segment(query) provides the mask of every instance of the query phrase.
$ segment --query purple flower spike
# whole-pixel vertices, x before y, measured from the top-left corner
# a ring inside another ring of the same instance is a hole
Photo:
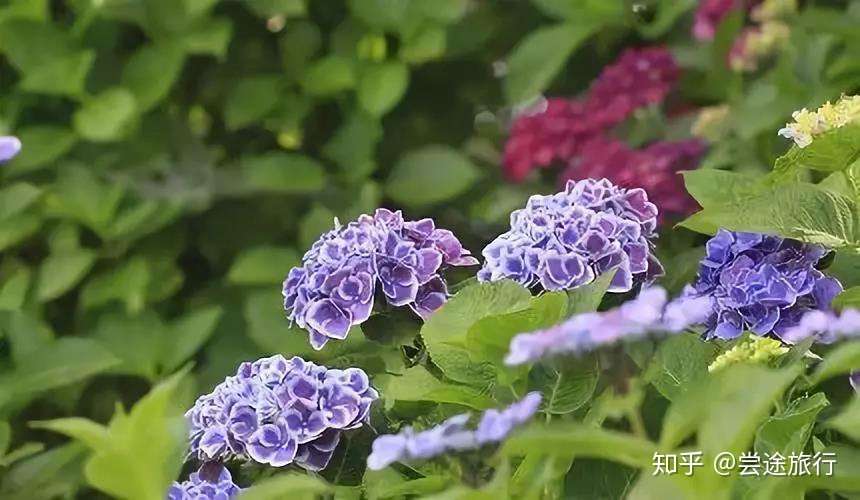
[[[236,375],[228,377],[209,394],[201,396],[186,414],[190,429],[190,451],[202,461],[221,461],[235,459],[279,467],[294,463],[310,470],[322,470],[328,463],[340,439],[341,432],[360,427],[367,422],[371,404],[378,398],[378,394],[370,385],[367,374],[358,368],[328,369],[297,357],[288,360],[281,355],[241,364]]]
[[[0,136],[0,164],[8,161],[15,157],[20,152],[22,145],[19,139],[13,136]]]
[[[708,336],[731,340],[747,330],[761,336],[773,333],[779,337],[798,324],[803,313],[814,310],[828,310],[831,301],[843,288],[838,281],[821,273],[816,266],[828,251],[819,245],[805,244],[789,239],[755,233],[743,233],[720,230],[706,245],[706,255],[701,261],[697,280],[685,290],[684,297],[710,297],[714,305],[714,310],[706,322]]]
[[[537,411],[542,399],[541,394],[536,391],[528,394],[521,400],[501,410],[490,409],[483,414],[475,430],[469,430],[466,426],[470,419],[470,414],[460,414],[450,418],[438,425],[425,431],[416,432],[410,427],[404,428],[399,434],[378,436],[372,444],[372,451],[367,460],[368,469],[380,470],[395,462],[426,459],[434,457],[450,451],[460,451],[476,449],[482,446],[503,441],[513,429],[529,421]]]
[[[188,480],[181,483],[175,481],[169,489],[166,496],[167,500],[229,500],[237,497],[242,490],[234,484],[230,472],[220,464],[211,462],[203,464],[199,471],[191,474]]]
[[[566,290],[588,284],[604,272],[615,269],[615,274],[608,291],[625,292],[630,290],[636,282],[646,281],[662,273],[662,268],[651,253],[652,241],[655,236],[657,207],[648,201],[646,193],[640,189],[622,189],[605,180],[586,179],[578,182],[569,181],[564,191],[551,196],[532,195],[524,209],[514,211],[511,215],[511,229],[494,240],[482,252],[486,261],[477,278],[482,282],[510,279],[529,287],[539,285],[546,290]]]
[[[649,333],[667,332],[675,333],[705,321],[712,312],[711,300],[707,297],[679,298],[667,303],[667,292],[659,287],[651,287],[642,291],[637,298],[627,302],[616,308],[601,312],[593,312],[576,315],[556,326],[534,332],[519,334],[512,339],[505,362],[509,365],[517,365],[536,361],[546,356],[561,354],[583,354],[625,339],[637,339]]]
[[[817,342],[828,344],[839,340],[860,338],[860,310],[848,308],[837,314],[831,311],[813,310],[803,315],[795,325],[780,334],[780,339],[789,344],[795,344],[811,337]]]
[[[331,339],[345,339],[351,327],[366,321],[372,312],[377,289],[390,305],[407,306],[424,319],[448,299],[447,287],[441,273],[446,267],[478,264],[450,231],[436,228],[433,220],[404,221],[401,213],[379,208],[373,215],[364,215],[345,226],[336,225],[335,229],[321,236],[304,256],[302,266],[291,269],[283,286],[284,306],[291,321],[308,330],[311,345],[319,350]]]

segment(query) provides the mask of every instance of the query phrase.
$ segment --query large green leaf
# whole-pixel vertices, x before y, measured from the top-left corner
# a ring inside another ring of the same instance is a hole
[[[817,393],[809,397],[800,398],[792,402],[789,406],[778,413],[768,418],[757,431],[755,441],[755,449],[761,456],[772,455],[777,452],[786,457],[803,451],[811,434],[818,415],[829,403],[824,393]]]
[[[385,190],[387,195],[402,205],[418,207],[435,204],[449,200],[468,190],[480,178],[480,173],[475,165],[458,151],[446,146],[430,145],[407,153],[397,162],[386,183]]]
[[[799,168],[805,168],[829,172],[841,171],[850,167],[856,160],[860,159],[860,123],[855,122],[826,132],[816,136],[811,144],[803,148],[793,145],[789,152],[777,159],[774,169],[774,174],[779,178],[787,178]]]
[[[596,358],[591,357],[581,359],[560,361],[552,364],[541,364],[534,367],[530,374],[530,387],[539,390],[543,395],[543,408],[545,412],[552,414],[567,414],[575,411],[587,403],[591,398],[596,388],[599,375],[598,364]]]
[[[454,380],[468,384],[483,386],[490,384],[495,377],[495,370],[490,363],[479,364],[474,361],[466,348],[467,337],[470,329],[483,318],[525,310],[530,306],[531,296],[528,290],[511,281],[504,280],[498,282],[470,285],[461,290],[429,318],[421,330],[421,336],[434,364],[438,366],[446,376]]]
[[[515,46],[507,61],[508,73],[503,84],[507,102],[515,104],[526,102],[536,97],[548,87],[577,46],[582,43],[598,28],[598,24],[588,24],[573,21],[568,23],[538,29],[528,35]]]
[[[653,384],[662,395],[672,402],[709,374],[707,368],[717,353],[717,348],[712,344],[704,342],[695,334],[681,334],[670,337],[660,344],[645,373],[645,380]]]
[[[133,94],[139,110],[144,111],[156,106],[167,94],[179,76],[184,60],[184,53],[176,44],[162,43],[143,46],[130,58],[123,70],[121,80],[122,86],[126,88]]]
[[[392,401],[426,401],[457,404],[480,410],[495,406],[495,402],[489,397],[470,386],[438,380],[423,367],[418,366],[407,369],[402,375],[389,375],[377,378],[384,399]]]
[[[388,62],[367,67],[361,72],[357,88],[357,94],[358,100],[362,107],[372,115],[377,116],[383,115],[392,109],[401,99],[406,91],[409,79],[409,70],[404,63]]]

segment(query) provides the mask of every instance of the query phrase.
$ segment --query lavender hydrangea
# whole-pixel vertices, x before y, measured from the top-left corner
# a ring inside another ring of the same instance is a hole
[[[187,480],[181,483],[175,481],[167,493],[166,500],[228,500],[238,497],[241,490],[233,481],[230,472],[219,463],[210,462],[203,465],[198,472],[192,473]]]
[[[0,136],[0,163],[3,163],[12,159],[20,152],[22,145],[19,139],[13,136]]]
[[[714,310],[705,323],[707,328],[706,336],[727,339],[737,338],[745,329],[762,336],[773,333],[780,337],[799,322],[802,315],[808,311],[828,308],[831,300],[843,289],[838,281],[821,273],[816,266],[828,251],[824,247],[768,235],[720,230],[706,245],[706,254],[700,264],[697,280],[683,292],[686,297],[712,297]]]
[[[501,410],[487,410],[482,416],[474,430],[468,429],[467,425],[470,419],[470,414],[460,414],[452,417],[438,425],[425,431],[416,432],[410,427],[406,427],[399,434],[378,436],[372,445],[372,451],[367,460],[368,469],[380,470],[397,461],[408,461],[432,458],[449,451],[460,451],[476,449],[482,446],[503,441],[512,430],[530,420],[537,410],[541,402],[541,393],[531,392],[522,399]]]
[[[534,332],[518,334],[511,341],[508,354],[505,359],[507,365],[517,365],[536,361],[546,356],[562,354],[584,354],[603,346],[613,344],[623,339],[636,339],[653,332],[666,332],[675,333],[702,322],[710,315],[712,309],[710,297],[680,298],[669,302],[667,291],[657,286],[643,290],[635,299],[626,302],[619,307],[605,311],[578,314],[558,325]]]
[[[291,321],[308,330],[311,345],[319,350],[331,339],[345,339],[351,326],[367,321],[373,308],[377,285],[388,303],[394,306],[408,306],[423,319],[444,304],[448,296],[446,284],[440,273],[445,267],[474,265],[478,263],[460,243],[451,231],[436,228],[432,218],[405,222],[401,213],[379,208],[373,215],[364,215],[344,226],[336,225],[335,229],[322,235],[303,257],[302,266],[291,269],[283,287],[284,305]]]
[[[202,461],[221,461],[236,459],[279,467],[294,463],[309,470],[321,470],[326,467],[339,441],[341,432],[361,427],[367,420],[371,404],[378,398],[378,393],[370,386],[367,374],[359,368],[331,369],[294,357],[288,360],[280,355],[240,364],[236,375],[228,377],[210,393],[200,397],[185,415],[190,425],[190,451]]]
[[[617,268],[609,289],[612,293],[629,291],[637,279],[644,281],[660,274],[663,270],[651,251],[657,220],[657,207],[649,202],[645,190],[619,188],[606,179],[585,179],[578,181],[569,181],[564,191],[549,196],[535,195],[529,199],[525,208],[514,211],[511,215],[511,229],[498,237],[482,251],[486,263],[478,274],[479,281],[494,281],[507,278],[529,287],[539,285],[546,290],[572,289],[589,283],[602,273]]]

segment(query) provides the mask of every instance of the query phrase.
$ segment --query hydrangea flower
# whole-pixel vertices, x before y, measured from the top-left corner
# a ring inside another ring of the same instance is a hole
[[[633,150],[621,141],[599,137],[585,145],[580,155],[562,174],[563,180],[576,180],[588,178],[605,178],[619,186],[627,188],[641,187],[648,195],[648,199],[658,207],[658,223],[663,224],[666,218],[690,215],[699,206],[687,192],[680,171],[696,169],[705,149],[704,144],[697,139],[675,142],[658,142],[640,150]]]
[[[649,333],[668,332],[675,333],[702,322],[710,315],[712,307],[710,297],[682,298],[669,302],[667,292],[659,287],[651,287],[643,290],[635,299],[628,301],[616,308],[605,311],[578,314],[558,325],[534,332],[516,335],[511,341],[505,364],[517,365],[536,361],[546,356],[562,354],[583,354],[625,339],[637,339]]]
[[[795,344],[811,337],[817,342],[829,343],[848,338],[857,338],[860,334],[860,310],[849,308],[838,314],[831,311],[819,310],[810,311],[803,315],[796,324],[781,334],[780,338],[787,343]]]
[[[416,432],[410,427],[406,427],[399,434],[378,436],[372,444],[372,451],[367,460],[368,469],[380,470],[397,461],[410,461],[431,458],[450,451],[459,451],[476,449],[482,446],[503,441],[512,430],[530,420],[537,410],[541,402],[541,395],[537,392],[531,392],[522,399],[501,410],[489,409],[483,414],[474,430],[470,430],[466,427],[470,419],[470,414],[459,414],[428,430]]]
[[[789,351],[779,340],[764,337],[760,337],[752,335],[721,354],[708,366],[708,372],[714,372],[729,366],[740,363],[746,363],[765,364],[781,356]]]
[[[8,161],[15,157],[20,152],[22,145],[19,139],[13,136],[0,136],[0,163]]]
[[[814,111],[810,111],[805,108],[792,113],[793,122],[788,124],[778,131],[778,135],[791,139],[802,149],[812,143],[814,137],[828,131],[845,126],[860,119],[860,95],[841,97],[835,104],[831,104],[829,101]]]
[[[768,21],[762,24],[745,28],[734,41],[728,55],[728,60],[730,68],[735,71],[743,72],[755,71],[758,67],[761,60],[772,55],[787,42],[790,35],[790,30],[787,24],[779,21]]]
[[[233,481],[230,472],[220,464],[210,462],[203,465],[198,472],[192,473],[187,480],[181,483],[175,481],[167,493],[166,500],[228,500],[238,497],[241,490]]]
[[[685,297],[708,296],[714,301],[714,311],[706,322],[708,336],[724,339],[737,338],[745,329],[762,336],[773,332],[780,337],[799,322],[802,315],[811,310],[828,308],[831,300],[843,289],[838,281],[824,275],[815,267],[827,251],[824,247],[768,235],[720,230],[706,245],[706,254],[700,264],[697,280],[686,288]]]
[[[345,339],[351,326],[364,322],[371,315],[377,290],[381,291],[387,302],[394,306],[407,306],[424,319],[444,303],[448,296],[446,284],[440,273],[445,267],[474,265],[478,262],[463,247],[451,231],[436,228],[432,218],[405,222],[401,213],[379,208],[373,215],[364,215],[344,226],[336,225],[335,229],[323,234],[304,255],[302,265],[291,269],[283,287],[284,305],[291,321],[308,330],[311,345],[319,350],[331,339]]]
[[[483,282],[510,279],[529,287],[539,285],[546,290],[572,289],[589,283],[601,274],[611,269],[616,269],[609,291],[622,292],[631,290],[635,278],[642,280],[658,275],[663,270],[651,252],[652,240],[655,236],[657,209],[643,189],[622,189],[605,180],[586,179],[578,182],[569,181],[564,191],[551,195],[534,195],[529,199],[525,208],[514,211],[511,215],[511,229],[498,237],[482,251],[486,263],[478,274],[478,279]]]
[[[613,64],[606,66],[593,83],[584,98],[579,100],[554,98],[542,101],[541,106],[527,110],[514,120],[504,150],[503,165],[507,176],[514,181],[521,181],[536,167],[547,167],[555,163],[564,165],[573,160],[587,142],[603,135],[610,129],[630,116],[637,108],[661,102],[677,83],[679,76],[679,70],[671,54],[662,47],[628,48]]]
[[[321,470],[327,465],[339,441],[341,431],[361,427],[367,420],[371,404],[379,395],[370,385],[366,373],[359,368],[331,369],[294,357],[288,360],[280,355],[240,364],[236,375],[228,377],[210,393],[200,397],[186,414],[190,427],[190,452],[203,461],[220,461],[236,459],[279,467],[294,463],[310,470]]]
[[[855,391],[855,392],[860,393],[860,371],[854,371],[849,375],[849,380],[850,384]]]
[[[680,71],[672,55],[665,47],[630,48],[625,50],[614,63],[605,67],[589,89],[587,105],[590,112],[605,128],[619,123],[631,115],[636,109],[662,102],[670,91],[676,86],[680,76]]]

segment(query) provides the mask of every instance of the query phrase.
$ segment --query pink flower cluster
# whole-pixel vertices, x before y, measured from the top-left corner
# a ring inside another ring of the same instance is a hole
[[[659,142],[640,150],[635,150],[609,136],[610,129],[627,119],[638,108],[661,103],[676,85],[679,78],[679,69],[669,51],[662,47],[628,48],[615,62],[604,69],[581,99],[550,98],[543,109],[525,113],[514,122],[505,146],[503,163],[506,176],[514,182],[523,181],[534,168],[546,168],[556,164],[566,166],[560,177],[561,184],[570,179],[606,178],[621,187],[644,187],[649,197],[660,209],[661,221],[665,214],[686,215],[697,209],[695,203],[685,192],[679,171],[695,168],[704,150],[703,144],[695,140],[676,142]]]
[[[694,37],[701,41],[707,41],[713,39],[720,24],[732,11],[742,9],[744,2],[741,0],[701,0],[698,5],[694,18],[693,33]],[[745,2],[748,4],[752,2]]]

